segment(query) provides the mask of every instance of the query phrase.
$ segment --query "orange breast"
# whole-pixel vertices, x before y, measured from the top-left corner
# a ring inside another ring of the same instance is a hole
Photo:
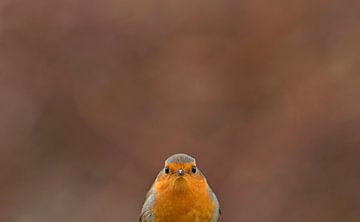
[[[208,185],[205,179],[196,179],[191,177],[178,178],[162,181],[155,182],[156,198],[153,208],[153,212],[157,222],[211,222],[214,210],[216,206],[210,195]]]

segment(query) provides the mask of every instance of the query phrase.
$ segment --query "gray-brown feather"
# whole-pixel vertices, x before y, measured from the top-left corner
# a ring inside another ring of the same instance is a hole
[[[155,222],[155,219],[153,214],[151,210],[154,203],[155,202],[156,194],[153,190],[153,187],[151,187],[146,196],[144,204],[142,208],[142,210],[140,216],[140,222]]]
[[[195,159],[192,157],[186,154],[175,154],[171,156],[165,161],[166,165],[168,163],[194,163],[195,165]]]

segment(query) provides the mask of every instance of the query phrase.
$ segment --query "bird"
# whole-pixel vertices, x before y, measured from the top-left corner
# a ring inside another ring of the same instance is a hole
[[[186,154],[179,153],[171,156],[166,159],[164,168],[159,173],[150,189],[146,195],[145,200],[140,215],[140,222],[218,222],[222,221],[221,212],[219,202],[216,196],[208,184],[205,177],[197,166],[194,158]]]

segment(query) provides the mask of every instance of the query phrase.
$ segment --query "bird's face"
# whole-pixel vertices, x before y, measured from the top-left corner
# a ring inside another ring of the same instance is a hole
[[[180,177],[184,177],[198,173],[197,172],[197,168],[194,162],[190,163],[169,163],[165,164],[164,171],[164,173],[170,176]]]
[[[196,165],[195,159],[188,156],[177,155],[177,156],[170,157],[166,162],[165,160],[165,165],[163,169],[158,176],[157,180],[162,188],[178,188],[182,189],[188,186],[196,186],[200,184],[206,184],[206,180]]]
[[[206,180],[197,168],[194,163],[167,163],[157,179],[159,183],[158,184],[165,190],[169,190],[180,191],[180,192],[188,190],[191,187],[196,187],[200,184],[206,183]]]

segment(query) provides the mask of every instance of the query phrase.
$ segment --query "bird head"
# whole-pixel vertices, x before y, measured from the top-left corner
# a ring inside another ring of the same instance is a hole
[[[172,187],[183,188],[187,186],[192,186],[199,183],[207,183],[205,178],[197,167],[196,162],[194,158],[186,154],[175,154],[166,159],[164,168],[158,176],[157,180],[167,188]]]
[[[178,177],[189,176],[187,175],[195,174],[197,171],[196,163],[195,159],[188,155],[184,154],[176,154],[171,156],[165,161],[164,172],[166,174]]]

